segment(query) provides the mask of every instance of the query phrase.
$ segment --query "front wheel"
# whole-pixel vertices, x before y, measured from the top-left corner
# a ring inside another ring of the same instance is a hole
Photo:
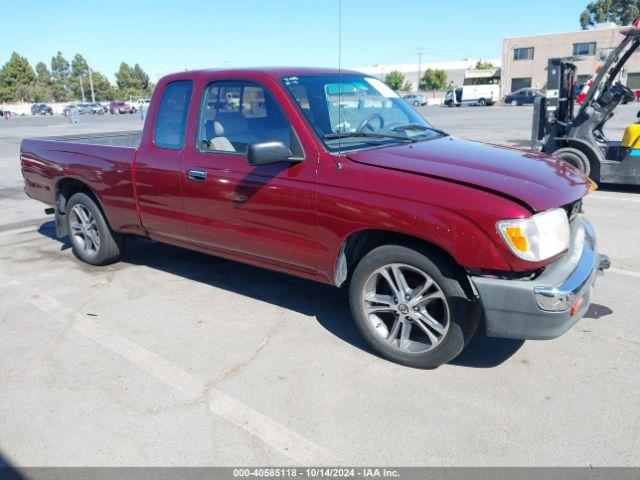
[[[483,107],[487,105],[487,103],[486,99],[482,98],[481,97],[478,101],[478,106],[482,106]]]
[[[84,193],[76,193],[69,200],[66,207],[66,215],[68,230],[74,254],[84,262],[94,265],[106,265],[117,261],[120,256],[123,246],[123,240],[122,236],[112,231],[108,225],[104,216],[94,200],[88,195]]]
[[[473,335],[480,320],[471,296],[464,287],[465,279],[454,263],[438,254],[425,254],[415,249],[400,245],[386,245],[374,249],[365,256],[356,267],[350,285],[350,304],[353,317],[360,332],[372,348],[383,357],[404,365],[420,368],[434,368],[450,361],[460,353]]]

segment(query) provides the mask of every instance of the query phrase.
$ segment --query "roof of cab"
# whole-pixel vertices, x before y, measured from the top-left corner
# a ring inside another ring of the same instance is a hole
[[[203,76],[209,76],[212,74],[223,73],[227,76],[236,74],[240,75],[255,74],[260,74],[272,77],[278,79],[285,76],[302,75],[315,75],[348,74],[362,74],[364,73],[351,70],[340,70],[336,68],[316,67],[249,67],[233,69],[225,68],[194,70],[174,73],[165,76],[166,81],[175,78],[197,78]]]

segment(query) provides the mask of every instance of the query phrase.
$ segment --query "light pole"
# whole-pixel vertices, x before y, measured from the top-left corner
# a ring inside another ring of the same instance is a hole
[[[421,70],[421,59],[424,52],[424,48],[422,47],[416,47],[416,52],[418,56],[418,73],[417,86],[416,91],[420,90]]]
[[[88,67],[89,78],[91,95],[92,103],[95,103],[95,97],[93,84],[92,79],[92,71],[90,67]]]
[[[85,96],[83,85],[82,76],[82,74],[79,74],[80,85],[82,97],[82,101],[83,103],[86,101]]]

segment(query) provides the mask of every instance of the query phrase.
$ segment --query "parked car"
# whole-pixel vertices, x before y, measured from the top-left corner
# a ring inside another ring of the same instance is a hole
[[[134,109],[126,102],[122,101],[111,101],[109,105],[109,112],[112,114],[121,113],[119,114],[130,113],[134,113]]]
[[[45,103],[36,103],[31,106],[31,114],[34,115],[47,115],[45,114],[53,115],[53,111],[52,107]]]
[[[79,104],[78,105],[79,113],[84,115],[85,114],[91,114],[95,113],[92,104],[88,103],[81,103]]]
[[[534,104],[535,98],[541,95],[540,91],[535,89],[529,88],[523,88],[506,95],[504,102],[515,106],[519,106],[527,104]]]
[[[525,339],[556,338],[575,324],[587,311],[598,269],[607,267],[606,259],[597,252],[594,230],[581,212],[583,199],[596,185],[575,169],[544,154],[462,140],[433,127],[380,80],[360,73],[330,69],[274,68],[217,72],[213,70],[189,71],[166,76],[158,82],[143,131],[58,139],[23,139],[19,153],[27,194],[54,209],[57,236],[68,236],[75,255],[92,266],[117,262],[126,245],[126,235],[141,236],[349,289],[350,311],[363,338],[384,358],[415,367],[431,368],[454,359],[465,347],[481,324],[489,336]],[[358,93],[359,103],[329,107],[335,84],[342,93]],[[233,110],[213,102],[228,95],[240,101]]]
[[[91,103],[87,104],[87,105],[89,109],[89,113],[94,114],[101,115],[105,113],[103,106],[100,103],[96,102],[95,103]]]
[[[421,94],[409,94],[402,97],[408,103],[414,106],[426,106],[428,103],[427,97]]]
[[[499,86],[494,84],[489,85],[466,85],[448,90],[445,95],[444,104],[449,107],[465,105],[482,106],[489,106],[494,104],[499,98]]]

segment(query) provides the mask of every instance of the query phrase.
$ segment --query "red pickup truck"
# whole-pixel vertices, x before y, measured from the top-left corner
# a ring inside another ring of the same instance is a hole
[[[195,70],[166,76],[157,85],[142,132],[22,141],[21,160],[27,195],[54,207],[58,236],[69,235],[74,253],[85,262],[100,266],[118,260],[128,236],[140,236],[348,288],[352,315],[362,335],[380,355],[403,364],[430,369],[449,361],[463,350],[481,323],[489,336],[541,340],[561,335],[586,313],[597,271],[609,265],[606,257],[598,254],[593,229],[581,213],[581,201],[596,185],[571,167],[542,154],[458,139],[433,127],[379,80],[360,73],[327,69]]]

